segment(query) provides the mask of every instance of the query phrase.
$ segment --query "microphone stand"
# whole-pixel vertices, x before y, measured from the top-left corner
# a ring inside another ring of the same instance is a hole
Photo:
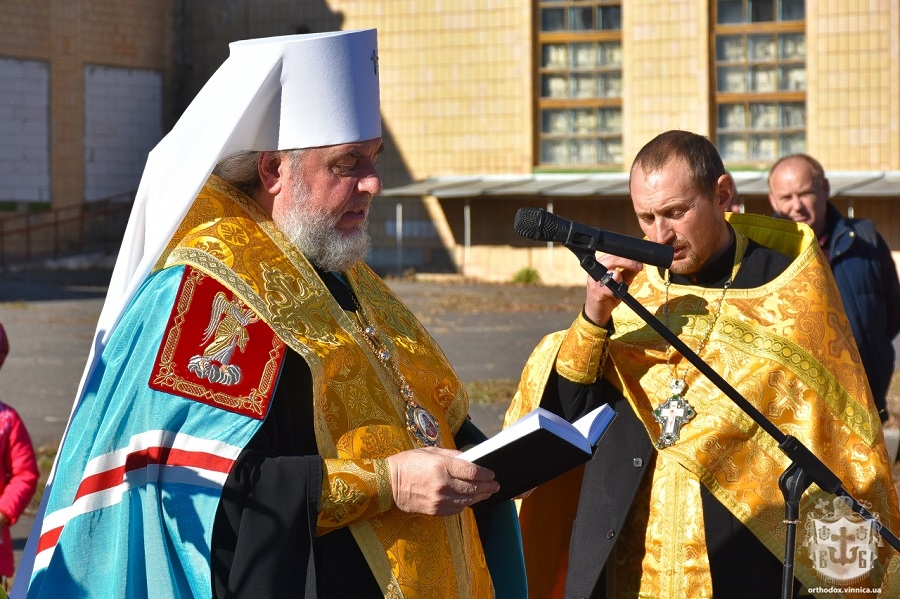
[[[785,500],[785,520],[786,530],[782,585],[782,599],[791,599],[793,592],[794,557],[800,500],[804,491],[814,482],[824,491],[846,499],[853,511],[868,521],[872,522],[877,532],[896,550],[900,553],[900,540],[890,530],[875,519],[873,515],[843,488],[840,479],[798,439],[781,431],[659,320],[629,294],[625,283],[616,283],[608,269],[597,261],[593,251],[587,252],[573,250],[583,269],[596,281],[604,285],[620,300],[627,305],[699,371],[711,381],[777,442],[779,448],[792,462],[779,479],[779,485]]]

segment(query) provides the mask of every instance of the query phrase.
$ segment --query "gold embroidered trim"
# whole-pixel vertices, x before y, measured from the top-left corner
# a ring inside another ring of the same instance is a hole
[[[464,527],[468,525],[474,526],[474,521],[460,518],[455,520],[447,526],[448,534],[452,540],[454,546],[464,547],[464,552],[454,552],[452,558],[456,580],[457,592],[456,596],[460,599],[476,599],[473,595],[473,588],[471,580],[465,574],[467,570],[466,562],[474,558],[476,553],[467,541],[478,538],[477,529],[473,531],[465,531]],[[465,534],[469,532],[474,534]]]
[[[373,460],[374,465],[379,504],[379,513],[386,511],[393,506],[393,499],[390,468],[388,461],[384,459]]]
[[[558,373],[567,379],[577,383],[586,385],[592,384],[603,370],[609,351],[607,330],[588,321],[583,315],[579,315],[568,330],[556,359],[556,369]]]
[[[802,347],[785,339],[764,334],[742,322],[728,319],[723,321],[720,333],[723,340],[727,340],[747,354],[761,357],[789,368],[801,378],[808,387],[826,390],[817,399],[828,405],[832,413],[853,424],[861,438],[869,444],[876,443],[876,422],[880,422],[875,412],[867,409],[841,385],[836,376],[819,362],[816,357]]]
[[[318,518],[318,530],[323,533],[335,528],[346,526],[349,522],[366,518],[381,512],[381,495],[376,462],[384,460],[373,460],[359,459],[355,460],[325,459],[323,463],[323,481]]]
[[[350,524],[349,527],[365,558],[373,575],[383,592],[385,599],[404,599],[404,594],[391,566],[390,559],[384,558],[385,550],[378,537],[374,532],[373,528],[382,524],[380,517],[375,517],[365,522],[358,521]]]
[[[181,328],[193,298],[197,283],[206,274],[195,269],[184,285],[183,291],[178,301],[176,323],[168,332],[163,343],[163,349],[160,356],[160,365],[152,384],[169,387],[176,393],[214,403],[224,407],[254,413],[261,417],[264,415],[263,399],[269,396],[276,382],[280,364],[279,356],[284,344],[277,336],[273,336],[273,345],[269,352],[269,359],[265,365],[257,388],[253,394],[237,396],[222,392],[214,392],[192,380],[186,380],[179,377],[175,371],[174,357],[181,333]]]

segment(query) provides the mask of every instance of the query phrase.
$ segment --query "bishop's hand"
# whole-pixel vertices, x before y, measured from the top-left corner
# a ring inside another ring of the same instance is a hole
[[[467,507],[488,497],[499,490],[499,484],[493,480],[494,472],[467,461],[455,458],[459,451],[434,447],[428,447],[401,452],[386,458],[390,467],[393,499],[396,506],[406,512],[442,516],[457,514]]]

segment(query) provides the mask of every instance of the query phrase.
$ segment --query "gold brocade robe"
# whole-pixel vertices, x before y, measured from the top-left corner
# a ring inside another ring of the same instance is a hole
[[[406,427],[405,404],[393,375],[376,358],[350,314],[341,309],[308,261],[289,243],[255,202],[212,175],[189,211],[156,268],[187,264],[216,278],[248,305],[284,342],[303,357],[313,373],[315,439],[326,471],[318,524],[319,534],[348,525],[386,597],[480,598],[494,595],[473,512],[467,509],[455,517],[433,517],[402,512],[392,505],[389,470],[384,457],[418,446]],[[418,321],[374,273],[362,263],[344,274],[360,305],[389,348],[419,403],[436,417],[441,430],[441,446],[454,448],[453,436],[467,416],[468,404],[466,393],[440,349]]]
[[[670,327],[695,352],[712,324],[716,325],[700,356],[782,432],[795,437],[820,458],[842,481],[844,489],[896,533],[900,520],[880,423],[833,277],[810,229],[762,216],[732,214],[728,218],[736,231],[795,259],[785,272],[761,288],[728,289],[717,321],[714,314],[723,290],[672,284],[669,289]],[[704,485],[781,560],[785,549],[784,503],[777,479],[791,463],[775,441],[694,367],[687,369],[685,398],[697,412],[673,446],[657,451],[652,469],[646,475],[606,568],[614,573],[615,597],[711,597],[712,588],[705,542],[700,486]],[[667,364],[667,343],[624,303],[612,313],[616,332],[607,340],[606,331],[579,318],[568,331],[547,336],[531,356],[506,419],[507,425],[538,405],[552,367],[574,382],[592,383],[602,363],[602,376],[622,392],[654,441],[661,431],[651,412],[671,395],[672,367],[682,377],[688,362],[676,353]],[[520,518],[531,590],[538,596],[561,596],[567,562],[567,552],[580,486],[580,471],[572,472],[540,488],[521,504]],[[848,582],[835,578],[820,554],[812,563],[817,523],[834,516],[833,497],[812,484],[801,500],[794,574],[808,589],[850,587],[884,590],[882,596],[900,596],[900,560],[887,542],[879,544],[876,564],[866,565],[864,576]],[[664,282],[656,268],[645,268],[629,287],[630,295],[663,322]],[[541,561],[533,552],[537,545],[542,556],[560,556]],[[827,597],[856,595],[828,592]]]

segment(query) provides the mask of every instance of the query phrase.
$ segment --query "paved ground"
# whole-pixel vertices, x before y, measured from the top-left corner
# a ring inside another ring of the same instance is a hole
[[[22,274],[0,274],[0,319],[10,338],[11,350],[0,372],[0,399],[15,407],[23,417],[36,446],[56,447],[63,432],[82,373],[110,274],[101,269]],[[583,299],[583,290],[577,289],[397,280],[389,282],[391,286],[419,317],[441,346],[465,383],[480,380],[516,380],[531,350],[544,334],[567,327],[576,315]],[[472,418],[488,435],[499,431],[506,405],[472,404]],[[18,551],[23,547],[32,522],[26,515],[13,528],[13,542]]]

